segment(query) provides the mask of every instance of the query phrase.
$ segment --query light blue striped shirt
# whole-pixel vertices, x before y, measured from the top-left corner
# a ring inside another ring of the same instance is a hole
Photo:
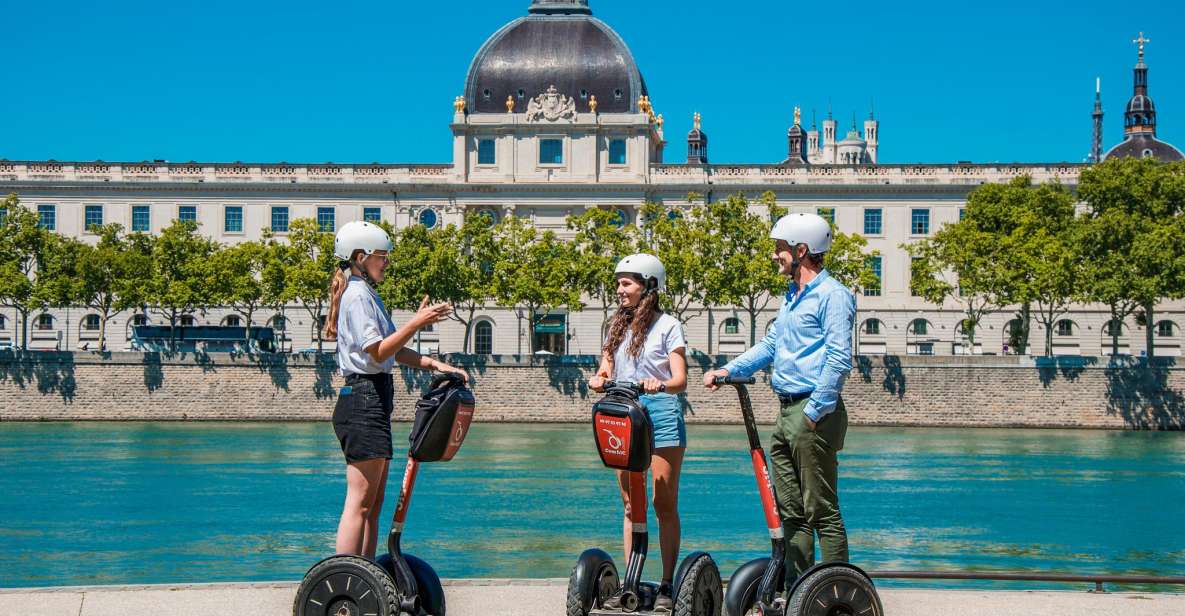
[[[773,363],[772,388],[780,395],[812,394],[803,412],[815,423],[834,410],[845,379],[852,367],[852,339],[856,308],[854,294],[823,270],[798,294],[796,285],[792,283],[776,320],[765,337],[755,346],[725,366],[731,376],[749,376]]]

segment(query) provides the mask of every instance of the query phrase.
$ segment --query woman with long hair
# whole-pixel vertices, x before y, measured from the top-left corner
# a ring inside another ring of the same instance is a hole
[[[655,256],[636,253],[621,260],[615,270],[619,308],[610,322],[599,368],[588,384],[594,391],[603,391],[606,380],[638,383],[645,392],[640,398],[652,422],[654,433],[651,465],[653,506],[658,522],[663,573],[655,609],[671,611],[673,607],[671,584],[679,551],[681,529],[678,511],[678,484],[687,441],[681,400],[676,395],[686,389],[685,338],[681,322],[663,312],[659,303],[660,294],[665,288],[665,268]],[[630,553],[631,533],[628,475],[618,470],[617,475],[625,510],[624,529],[625,553]],[[606,601],[605,608],[614,609],[621,598],[613,597]]]
[[[383,228],[367,222],[349,222],[340,229],[335,238],[335,256],[341,260],[329,288],[329,308],[323,338],[337,341],[338,368],[345,379],[333,413],[334,428],[346,460],[347,493],[336,537],[336,553],[361,555],[371,558],[375,556],[378,532],[378,517],[382,507],[389,464],[393,454],[391,426],[394,386],[391,372],[395,362],[414,368],[464,374],[461,370],[404,347],[418,330],[444,320],[451,310],[448,303],[429,305],[427,296],[413,317],[397,331],[375,288],[384,278],[392,243]]]

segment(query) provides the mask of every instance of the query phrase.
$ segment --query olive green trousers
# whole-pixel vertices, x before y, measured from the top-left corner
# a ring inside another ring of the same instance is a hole
[[[782,405],[773,437],[770,455],[776,498],[787,538],[786,567],[787,587],[815,562],[814,534],[818,534],[823,562],[848,561],[849,555],[846,531],[839,506],[837,479],[838,464],[837,453],[842,449],[848,422],[845,406],[841,397],[834,411],[823,417],[813,431],[803,410],[809,399]]]

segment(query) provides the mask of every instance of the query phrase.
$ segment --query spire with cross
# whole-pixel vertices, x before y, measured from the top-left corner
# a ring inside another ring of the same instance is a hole
[[[1145,38],[1141,30],[1137,39],[1133,39],[1132,42],[1138,45],[1138,59],[1140,63],[1143,63],[1144,49],[1145,44],[1150,43],[1151,39]]]

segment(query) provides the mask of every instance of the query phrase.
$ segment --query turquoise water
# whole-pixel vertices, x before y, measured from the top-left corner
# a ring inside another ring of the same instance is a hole
[[[329,424],[2,424],[0,431],[0,587],[248,580],[297,580],[316,559],[330,553],[344,489],[342,460]],[[871,568],[1009,570],[1181,574],[1185,557],[1185,435],[1175,433],[855,428],[841,457],[841,493],[855,562]],[[404,546],[429,561],[446,577],[567,577],[575,556],[585,547],[599,544],[619,553],[620,505],[610,472],[599,466],[584,425],[540,426],[479,424],[453,463],[426,465],[415,493]],[[710,550],[725,571],[769,550],[741,427],[692,426],[681,499],[686,547]],[[384,532],[394,504],[390,497],[384,512]]]

